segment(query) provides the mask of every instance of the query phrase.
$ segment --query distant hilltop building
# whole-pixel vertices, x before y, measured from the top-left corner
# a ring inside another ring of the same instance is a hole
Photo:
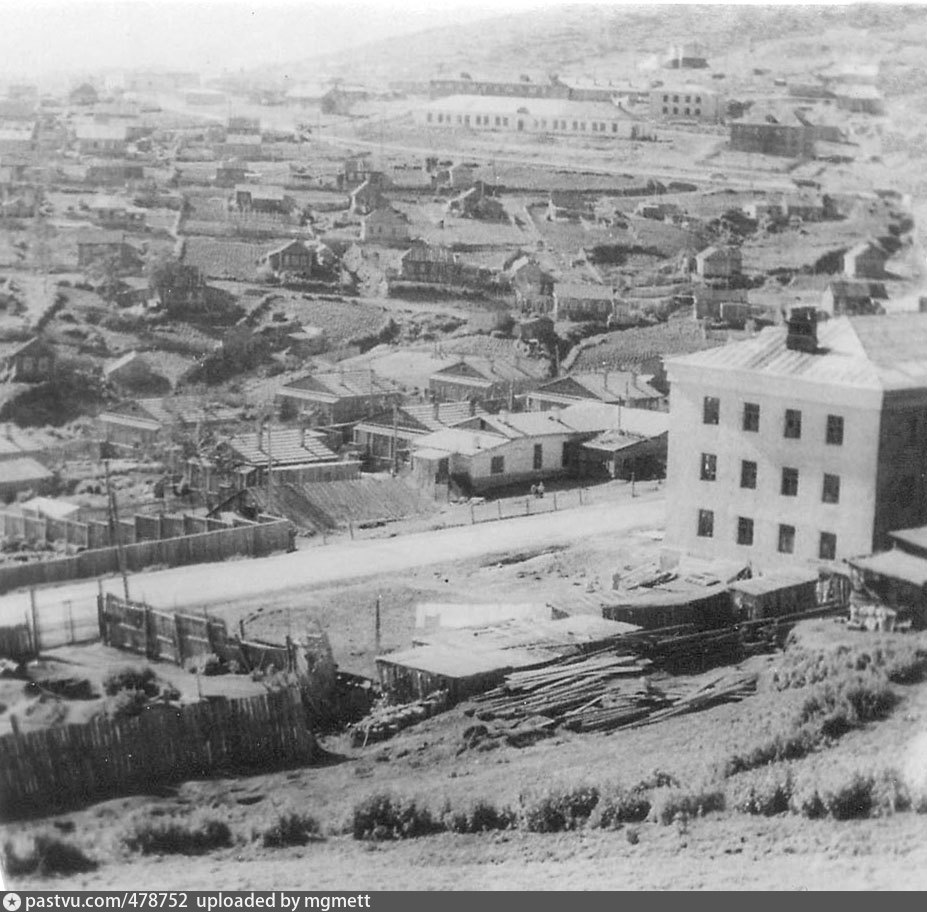
[[[749,115],[730,123],[730,146],[732,151],[736,151],[794,158],[814,158],[815,152],[816,128],[793,115],[781,118],[771,114],[764,115],[751,112]]]
[[[696,42],[687,42],[682,44],[670,46],[663,58],[662,64],[665,68],[676,69],[703,69],[708,67],[708,61],[704,47]]]
[[[675,119],[717,123],[723,120],[726,108],[725,96],[709,88],[695,84],[685,83],[677,85],[666,85],[650,90],[650,116],[656,120]]]

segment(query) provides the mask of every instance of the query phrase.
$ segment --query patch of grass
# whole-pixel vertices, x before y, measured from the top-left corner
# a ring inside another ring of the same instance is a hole
[[[146,818],[136,821],[123,840],[130,850],[146,855],[159,854],[185,854],[189,855],[204,854],[220,848],[225,848],[233,845],[232,834],[228,825],[223,821],[208,817],[199,817],[190,819],[168,818],[161,820]]]
[[[305,845],[311,841],[320,838],[320,827],[317,819],[311,815],[293,812],[282,814],[264,830],[260,837],[264,848],[276,848],[299,845]]]
[[[599,790],[596,786],[584,785],[562,790],[553,788],[539,794],[523,794],[520,798],[520,811],[522,827],[529,832],[543,833],[560,832],[577,829],[585,824],[596,807],[600,796]]]
[[[353,839],[374,841],[413,838],[431,834],[443,830],[442,824],[434,818],[428,809],[417,804],[414,800],[401,798],[390,794],[380,793],[365,798],[354,807],[352,825]]]
[[[88,872],[98,868],[98,863],[86,855],[80,848],[52,834],[38,833],[28,841],[24,847],[18,847],[8,840],[3,846],[3,868],[7,875],[15,877],[33,875],[41,876],[64,875]]]

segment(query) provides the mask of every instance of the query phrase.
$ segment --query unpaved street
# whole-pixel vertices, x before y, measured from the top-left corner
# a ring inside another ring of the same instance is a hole
[[[533,516],[374,540],[339,542],[261,559],[236,560],[136,574],[129,578],[130,596],[164,608],[208,605],[352,580],[383,573],[397,573],[413,568],[521,548],[566,544],[589,536],[622,534],[636,528],[663,527],[665,503],[663,490],[644,493],[632,502],[589,505]],[[97,580],[87,580],[36,590],[36,608],[56,610],[70,601],[77,622],[96,617],[95,597],[99,586]],[[21,621],[30,609],[29,592],[16,592],[0,598],[0,623]],[[103,590],[122,594],[122,579],[111,577],[103,580]]]

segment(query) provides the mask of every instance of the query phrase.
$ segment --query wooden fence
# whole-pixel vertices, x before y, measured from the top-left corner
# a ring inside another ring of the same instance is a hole
[[[119,547],[110,547],[84,551],[67,557],[21,564],[7,564],[0,566],[0,593],[23,587],[46,585],[78,579],[119,573],[121,560],[127,571],[134,572],[156,565],[175,566],[223,560],[235,555],[260,556],[292,548],[292,526],[287,520],[274,518],[252,524],[230,527],[217,520],[202,520],[218,527],[213,530],[167,538],[139,541]]]
[[[85,725],[72,725],[0,737],[0,804],[5,818],[61,812],[94,801],[151,790],[171,782],[233,770],[266,770],[310,762],[318,756],[316,741],[307,726],[304,708],[298,689],[293,688],[244,699],[221,699],[182,706],[154,705],[135,718],[123,719],[98,718]]]
[[[230,635],[225,621],[205,614],[200,616],[159,610],[141,602],[127,601],[108,592],[99,604],[99,633],[103,644],[139,653],[153,660],[164,660],[183,666],[188,659],[212,653],[225,663],[235,662],[244,670],[265,670],[272,665],[277,671],[298,671],[297,648],[288,637],[286,644],[268,644],[248,641],[242,636]]]

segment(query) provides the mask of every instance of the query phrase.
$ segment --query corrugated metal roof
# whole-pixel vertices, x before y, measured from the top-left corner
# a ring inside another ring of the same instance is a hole
[[[482,451],[496,449],[510,442],[507,438],[497,434],[450,428],[422,436],[416,444],[415,452],[418,453],[422,450],[435,451],[441,451],[443,456],[449,453],[456,453],[466,456],[472,456]]]

